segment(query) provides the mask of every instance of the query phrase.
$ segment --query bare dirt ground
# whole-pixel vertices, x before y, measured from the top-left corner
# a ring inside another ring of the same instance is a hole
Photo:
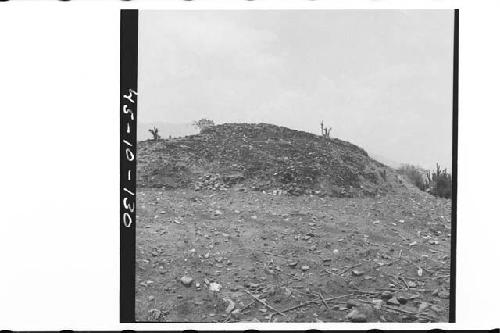
[[[450,275],[451,201],[437,198],[416,190],[370,198],[338,198],[311,196],[270,195],[255,191],[213,191],[143,189],[138,192],[136,280],[136,320],[141,321],[186,322],[232,322],[245,321],[274,322],[447,322]]]

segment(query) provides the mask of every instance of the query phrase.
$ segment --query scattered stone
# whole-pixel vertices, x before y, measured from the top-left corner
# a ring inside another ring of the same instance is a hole
[[[352,322],[357,322],[359,323],[368,321],[366,315],[362,313],[357,309],[353,309],[347,316],[347,319],[351,321]]]
[[[396,297],[399,303],[402,304],[406,304],[408,300],[408,298],[406,298],[406,297],[402,295],[399,295]]]
[[[421,302],[419,306],[418,311],[421,312],[428,308],[430,305],[430,303],[426,302]]]
[[[346,307],[349,309],[354,308],[360,305],[360,302],[359,302],[355,300],[349,299],[346,304]]]
[[[215,210],[215,213],[213,213],[217,216],[222,215],[222,212],[219,210]]]
[[[388,291],[383,291],[381,295],[380,296],[382,299],[387,300],[391,298],[392,298],[393,295],[392,292]]]
[[[430,309],[433,311],[437,313],[441,313],[443,310],[443,308],[437,305],[432,305],[431,304]]]
[[[239,309],[234,309],[231,313],[231,314],[233,317],[234,318],[238,320],[241,318],[240,313],[241,315],[241,310]]]
[[[161,315],[161,311],[158,309],[150,309],[148,312],[149,318],[154,321],[158,321],[159,320]]]
[[[380,310],[382,308],[383,300],[381,299],[373,299],[372,301],[374,305],[374,308]]]
[[[191,286],[192,282],[193,282],[193,278],[192,278],[188,276],[184,276],[180,278],[180,282],[185,286],[187,287]]]
[[[220,284],[213,282],[209,284],[209,290],[215,292],[219,292],[221,290],[222,286]]]
[[[294,268],[296,267],[298,263],[296,262],[289,262],[288,265],[289,267]]]
[[[417,286],[417,284],[413,281],[407,281],[408,287],[411,288],[416,288]]]
[[[393,297],[388,300],[387,301],[388,304],[393,305],[400,305],[400,303],[396,297]]]
[[[306,265],[302,265],[304,266],[301,266],[301,270],[303,271],[307,271],[311,268],[310,267]]]
[[[148,296],[148,301],[152,301],[156,298],[154,296]]]
[[[352,275],[358,277],[358,276],[362,276],[364,273],[363,271],[359,270],[352,270]]]
[[[223,301],[226,303],[228,303],[228,305],[225,310],[226,313],[228,314],[232,312],[235,308],[235,304],[232,300],[228,298],[224,298]]]
[[[358,287],[356,281],[352,280],[348,283],[348,285],[349,287],[354,289],[358,289]]]

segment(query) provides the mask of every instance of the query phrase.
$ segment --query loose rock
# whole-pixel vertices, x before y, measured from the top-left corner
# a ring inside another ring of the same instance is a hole
[[[188,276],[184,276],[180,278],[180,282],[185,286],[187,287],[191,286],[192,282],[193,282],[193,278],[192,278]]]
[[[367,319],[366,315],[362,313],[357,309],[353,309],[347,316],[347,319],[351,321],[352,322],[366,322],[367,320]]]
[[[209,290],[215,292],[217,292],[221,290],[222,286],[220,284],[213,282],[209,284]]]
[[[388,304],[395,305],[400,305],[400,303],[396,297],[393,297],[388,300],[387,301]]]
[[[227,314],[231,313],[234,309],[235,308],[235,304],[232,300],[228,298],[224,298],[223,301],[226,303],[228,303],[228,305],[225,310],[225,311]]]
[[[384,291],[380,296],[382,299],[387,300],[391,298],[392,298],[393,295],[392,292],[388,291]]]
[[[363,271],[359,270],[352,270],[352,275],[358,277],[356,276],[361,276],[365,273]]]

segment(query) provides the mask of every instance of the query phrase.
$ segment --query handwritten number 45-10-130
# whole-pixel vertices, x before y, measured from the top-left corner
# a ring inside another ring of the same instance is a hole
[[[135,208],[134,202],[128,202],[133,201],[134,193],[125,187],[123,187],[123,191],[132,197],[126,195],[123,199],[123,207],[127,210],[123,215],[123,225],[128,228],[132,225],[133,220],[130,214],[134,212]],[[129,120],[126,124],[126,133],[130,136],[130,121],[135,121],[134,111],[129,108],[129,104],[126,102],[123,106],[122,110],[125,115],[129,115]],[[127,161],[133,162],[135,158],[133,151],[132,152],[133,144],[129,140],[123,139],[122,141],[126,146],[125,153]],[[130,88],[128,94],[124,94],[123,97],[125,99],[130,103],[135,104],[135,97],[137,96],[137,92],[131,89]],[[127,179],[130,183],[131,179],[131,172],[130,168],[127,172]]]

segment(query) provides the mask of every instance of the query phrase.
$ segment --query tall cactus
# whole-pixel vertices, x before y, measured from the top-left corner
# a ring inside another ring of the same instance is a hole
[[[153,136],[153,140],[155,140],[155,141],[160,139],[162,137],[159,135],[159,131],[158,128],[154,127],[152,128],[154,129],[149,129],[149,131]]]
[[[451,197],[452,178],[450,173],[448,173],[447,169],[442,170],[438,163],[436,163],[436,171],[432,173],[432,178],[430,178],[430,171],[427,177],[431,179],[430,188],[430,192],[436,196],[448,198]]]
[[[326,138],[330,138],[330,134],[332,129],[330,126],[330,128],[326,128],[324,125],[323,121],[322,120],[320,124],[321,130],[321,135]]]

